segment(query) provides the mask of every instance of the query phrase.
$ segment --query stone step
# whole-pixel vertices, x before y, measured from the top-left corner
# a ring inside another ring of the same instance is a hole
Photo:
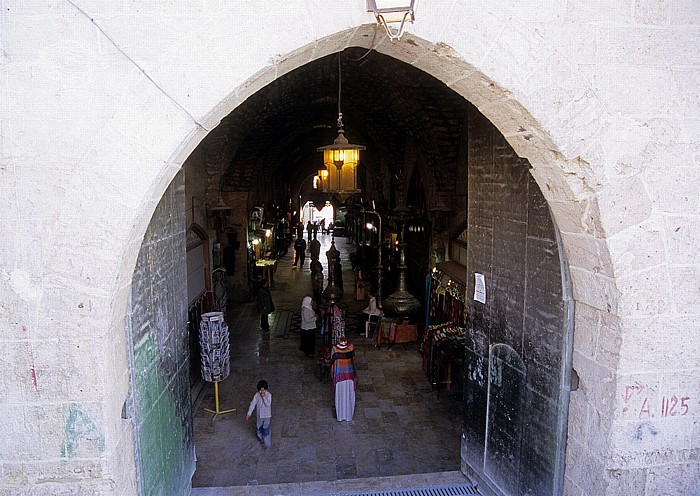
[[[387,491],[419,489],[430,490],[430,488],[457,485],[467,486],[462,492],[443,492],[435,494],[479,494],[470,484],[469,480],[459,471],[444,472],[358,479],[348,479],[332,481],[320,481],[297,483],[262,485],[253,485],[226,487],[201,487],[192,489],[191,496],[308,496],[354,494],[378,494]]]

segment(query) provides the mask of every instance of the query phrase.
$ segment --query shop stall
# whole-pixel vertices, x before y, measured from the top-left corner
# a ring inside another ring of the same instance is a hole
[[[441,390],[454,391],[461,378],[458,371],[462,370],[465,353],[466,327],[465,316],[466,286],[466,267],[454,261],[438,263],[427,279],[426,329],[421,341],[421,350],[423,361],[423,370],[439,396]]]

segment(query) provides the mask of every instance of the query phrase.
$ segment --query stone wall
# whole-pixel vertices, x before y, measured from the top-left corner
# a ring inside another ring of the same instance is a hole
[[[305,0],[303,9],[292,5],[268,12],[261,30],[259,12],[250,6],[190,3],[177,10],[162,2],[5,2],[0,20],[0,110],[0,210],[5,236],[0,244],[0,330],[4,361],[0,370],[0,438],[9,440],[1,458],[0,486],[6,494],[43,493],[133,494],[135,475],[131,424],[121,416],[129,385],[125,320],[137,256],[157,204],[190,153],[219,120],[267,82],[314,59],[354,44],[375,49],[429,72],[470,101],[498,128],[519,157],[525,157],[560,230],[571,272],[576,308],[574,367],[580,379],[580,389],[571,395],[566,482],[566,494],[618,494],[617,482],[636,494],[689,494],[700,475],[697,451],[699,406],[683,399],[700,397],[699,376],[700,289],[698,284],[700,145],[697,141],[700,13],[694,1],[652,2],[642,0],[532,3],[471,1],[420,3],[415,22],[399,44],[374,35],[374,20],[361,2],[342,2],[332,11],[321,0]],[[67,422],[89,419],[98,435],[65,437]],[[77,443],[85,452],[73,459],[60,448]]]

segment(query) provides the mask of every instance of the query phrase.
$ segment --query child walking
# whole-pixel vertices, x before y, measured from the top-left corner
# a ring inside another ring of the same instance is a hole
[[[257,409],[257,435],[264,448],[269,448],[271,439],[270,434],[271,404],[272,400],[272,396],[268,389],[268,383],[264,380],[260,380],[257,384],[257,390],[250,404],[246,417],[246,421],[250,420],[253,410]]]

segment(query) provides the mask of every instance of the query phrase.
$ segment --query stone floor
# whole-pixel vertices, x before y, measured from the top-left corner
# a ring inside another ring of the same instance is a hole
[[[358,375],[356,410],[352,422],[339,422],[334,418],[332,381],[324,384],[315,377],[316,361],[299,351],[298,313],[302,298],[310,292],[309,258],[303,269],[292,267],[292,250],[279,261],[271,290],[276,310],[271,316],[271,330],[268,334],[259,329],[259,317],[253,302],[232,307],[225,313],[230,332],[231,375],[219,384],[220,410],[235,408],[235,412],[214,417],[203,408],[215,409],[213,385],[208,384],[195,412],[194,427],[197,467],[193,480],[194,488],[229,488],[228,492],[192,491],[198,495],[269,494],[243,491],[244,486],[276,485],[287,488],[277,493],[270,488],[270,494],[321,494],[321,488],[301,490],[304,484],[322,481],[366,480],[365,488],[386,486],[386,476],[406,476],[410,474],[430,474],[431,480],[445,483],[468,482],[459,474],[461,402],[455,394],[441,394],[439,398],[425,377],[418,343],[378,349],[351,324],[347,330],[348,339],[355,344]],[[259,379],[267,379],[272,396],[271,449],[265,450],[256,438],[254,417],[247,423],[244,416]],[[344,238],[338,238],[335,243],[341,254],[345,295],[340,306],[346,306],[349,322],[354,321],[366,303],[354,299],[354,278],[348,257],[353,248]],[[330,235],[318,236],[322,244],[322,262],[327,277],[325,253],[330,246]],[[418,477],[413,484],[424,484],[426,479]],[[296,489],[279,484],[297,484]]]

